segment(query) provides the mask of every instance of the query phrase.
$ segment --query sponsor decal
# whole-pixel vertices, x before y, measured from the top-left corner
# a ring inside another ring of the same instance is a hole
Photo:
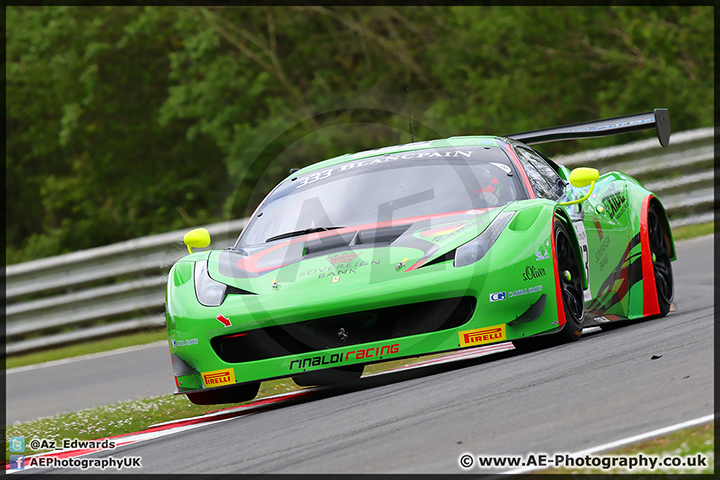
[[[525,281],[546,276],[546,272],[544,268],[539,268],[532,266],[526,266],[525,271],[522,276],[523,280]]]
[[[603,232],[601,224],[597,216],[592,219],[599,237],[599,240],[603,241]]]
[[[276,279],[273,279],[272,288],[275,290],[279,290],[280,286]]]
[[[289,369],[292,370],[295,368],[301,369],[313,366],[324,365],[329,365],[343,362],[343,353],[337,353],[335,354],[318,356],[307,358],[301,360],[299,359],[291,361]]]
[[[507,292],[503,291],[502,292],[492,293],[489,296],[489,301],[492,302],[501,301],[506,299],[506,293]]]
[[[586,278],[590,278],[589,269],[589,252],[587,236],[583,221],[578,219],[577,221],[573,221],[573,226],[576,232],[583,261]],[[588,282],[588,288],[584,289],[583,294],[585,301],[592,299],[590,288],[590,285]]]
[[[515,290],[516,291],[509,291],[507,296],[510,298],[521,296],[531,293],[539,292],[542,291],[543,287],[542,285],[538,285],[538,286]]]
[[[600,258],[597,263],[601,272],[602,272],[607,264],[608,262],[608,256],[607,254]]]
[[[218,315],[214,318],[219,321],[224,325],[222,326],[228,327],[232,326],[230,319],[221,314]]]
[[[608,129],[612,129],[636,124],[641,124],[654,121],[654,119],[639,119],[641,120],[636,120],[612,124],[593,126],[595,127],[587,127],[575,129],[567,130],[573,132],[592,131]]]
[[[181,347],[196,345],[198,344],[198,340],[199,339],[195,338],[194,339],[180,340],[171,340],[172,343],[174,348]]]
[[[342,264],[350,262],[361,254],[362,252],[356,253],[358,254],[352,253],[344,253],[332,256],[325,258],[333,265]]]
[[[338,276],[334,276],[332,279],[331,283],[336,283],[338,282],[340,277]]]
[[[603,316],[597,316],[593,318],[595,319],[594,320],[599,323],[607,323],[611,321],[607,318]]]
[[[609,245],[610,238],[608,236],[602,240],[595,253],[596,261],[601,272],[607,264],[608,260],[607,249]]]
[[[203,383],[206,388],[232,384],[235,383],[234,369],[230,368],[231,369],[225,369],[206,372],[202,372],[202,377]]]
[[[399,353],[399,344],[393,344],[376,347],[372,347],[365,349],[349,351],[327,355],[328,354],[301,359],[291,360],[289,370],[298,369],[303,369],[314,366],[329,365],[337,364],[352,360],[359,360],[367,358],[379,358],[388,355]],[[342,332],[338,332],[339,337]],[[347,334],[344,331],[342,333]]]
[[[627,210],[628,203],[627,198],[622,192],[612,185],[611,184],[606,192],[606,196],[601,201],[611,218],[615,220]]]
[[[380,260],[374,260],[370,262],[358,261],[343,263],[338,263],[332,266],[317,268],[312,269],[298,273],[298,277],[312,276],[316,276],[318,279],[327,277],[331,278],[335,277],[339,277],[342,275],[353,274],[357,273],[357,269],[370,265],[376,265],[380,264]]]
[[[328,178],[332,173],[333,169],[323,171],[319,172],[313,172],[301,178],[299,183],[295,188],[300,188],[304,186],[315,182],[322,179]]]
[[[512,175],[512,171],[509,166],[508,166],[504,164],[493,162],[489,162],[493,165],[499,168],[509,175]]]
[[[502,341],[506,339],[505,324],[471,330],[461,331],[458,333],[461,347],[477,345]]]
[[[382,156],[366,158],[361,160],[348,162],[331,168],[326,170],[312,172],[298,179],[297,189],[305,186],[330,177],[336,173],[367,166],[383,164],[395,160],[403,160],[429,158],[471,158],[474,152],[473,150],[453,150],[423,151],[419,151],[403,152],[391,154],[385,154]],[[385,151],[395,150],[399,147],[397,146],[356,153],[353,156],[365,155],[371,152],[381,155]],[[429,145],[429,142],[415,142],[415,146]]]
[[[546,241],[545,244],[540,246],[535,253],[536,261],[539,261],[549,259],[549,241]]]
[[[399,352],[399,344],[395,344],[391,345],[386,345],[381,347],[369,348],[365,350],[352,351],[346,352],[345,356],[345,360],[349,360],[351,354],[355,354],[352,356],[356,359],[371,358],[385,355],[390,354],[394,354]]]

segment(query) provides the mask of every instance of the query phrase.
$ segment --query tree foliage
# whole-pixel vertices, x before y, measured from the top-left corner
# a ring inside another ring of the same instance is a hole
[[[410,141],[408,115],[412,115],[414,140],[462,134],[501,134],[669,107],[674,131],[713,125],[714,31],[712,7],[343,7],[321,6],[267,7],[108,7],[6,7],[6,130],[7,262],[12,263],[249,214],[263,195],[293,167],[299,167],[343,153]],[[630,136],[548,145],[547,154],[627,142]]]

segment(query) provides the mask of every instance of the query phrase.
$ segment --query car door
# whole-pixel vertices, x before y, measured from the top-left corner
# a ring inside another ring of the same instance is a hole
[[[583,197],[585,193],[580,189],[573,187],[558,174],[539,153],[530,148],[516,146],[516,151],[520,160],[525,168],[529,180],[537,195],[559,203]],[[587,229],[593,224],[586,226],[589,221],[585,214],[585,202],[563,207],[568,213],[576,233],[587,278],[591,279],[590,253],[591,249],[588,243]],[[584,290],[584,299],[587,303],[592,297],[592,285],[589,280],[588,288]]]

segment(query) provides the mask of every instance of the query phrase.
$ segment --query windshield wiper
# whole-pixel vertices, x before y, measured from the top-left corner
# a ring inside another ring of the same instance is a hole
[[[323,231],[330,231],[328,230],[344,228],[340,226],[332,226],[330,227],[315,227],[294,231],[281,234],[267,238],[264,242],[270,242],[275,240],[297,236]]]

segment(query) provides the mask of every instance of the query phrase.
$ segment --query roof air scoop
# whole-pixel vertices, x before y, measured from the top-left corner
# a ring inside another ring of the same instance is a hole
[[[305,240],[303,254],[305,256],[327,251],[346,248],[349,246],[353,237],[353,232],[350,233],[326,236],[310,240]]]
[[[404,224],[406,225],[392,226],[367,230],[362,230],[357,232],[350,245],[369,244],[391,244],[410,228],[411,224]]]

